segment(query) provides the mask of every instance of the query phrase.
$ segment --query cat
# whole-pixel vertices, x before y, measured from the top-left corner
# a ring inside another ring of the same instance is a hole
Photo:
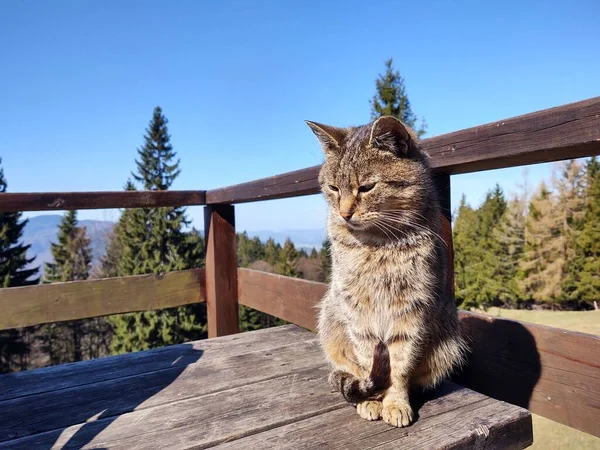
[[[453,296],[447,286],[447,250],[441,238],[441,211],[427,155],[419,148],[419,141],[414,131],[394,117],[384,116],[367,125],[344,129],[306,121],[319,140],[326,157],[318,177],[322,192],[328,204],[328,233],[331,244],[332,270],[328,291],[319,304],[318,333],[323,352],[333,368],[328,380],[335,390],[339,390],[348,402],[355,404],[359,415],[366,420],[382,420],[395,427],[406,427],[415,420],[409,397],[411,389],[432,389],[454,370],[464,363],[467,347],[461,331]]]

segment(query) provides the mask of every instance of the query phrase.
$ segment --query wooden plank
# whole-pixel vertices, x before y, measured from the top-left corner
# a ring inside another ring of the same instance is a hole
[[[230,205],[213,205],[204,208],[206,247],[206,291],[209,337],[215,337],[239,332],[238,301],[237,268],[236,239],[234,207]]]
[[[64,210],[126,208],[142,208],[205,205],[205,191],[190,191],[116,191],[94,192],[60,192],[38,193],[0,193],[0,212],[35,211],[59,211]]]
[[[251,351],[255,352],[288,345],[304,343],[314,339],[315,335],[293,325],[277,327],[211,339],[192,342],[149,350],[95,359],[76,363],[64,364],[45,368],[0,375],[0,401],[49,392],[73,388],[79,386],[127,377],[131,377],[141,374],[158,371],[180,366],[186,366],[197,361],[201,355],[203,365],[214,359],[239,355]]]
[[[491,316],[460,311],[461,321],[471,340],[472,353],[467,368],[456,381],[478,392],[522,406],[537,414],[600,437],[600,336],[596,336],[528,323],[496,318]]]
[[[84,424],[79,424],[66,428],[38,434],[0,444],[0,449],[30,449],[55,447],[128,449],[166,448],[173,449],[206,448],[228,440],[232,440],[250,431],[260,431],[346,406],[340,396],[328,392],[326,379],[328,370],[322,368],[314,368],[213,394],[188,399],[124,414],[117,418],[99,418]]]
[[[203,404],[207,395],[238,388],[313,368],[318,365],[325,366],[316,337],[303,342],[287,343],[282,347],[271,341],[271,347],[255,351],[251,350],[222,358],[219,352],[208,352],[196,351],[196,361],[186,365],[166,368],[132,376],[79,386],[0,402],[0,442],[63,428],[88,421],[92,417],[99,419],[110,419],[135,410],[139,412],[152,408],[189,399],[198,399],[198,404]],[[224,396],[230,395],[225,391]]]
[[[600,154],[600,96],[591,99],[487,124],[423,140],[422,145],[431,157],[432,167],[437,171],[452,174],[465,173],[596,155]],[[315,194],[320,193],[317,177],[320,165],[254,181],[207,191],[206,196],[207,203],[240,203]]]
[[[230,203],[239,203],[293,197],[315,194],[320,192],[317,177],[321,166],[315,166],[304,169],[288,172],[283,174],[222,188],[206,191],[206,198],[207,204]]]
[[[204,301],[204,269],[193,269],[166,273],[112,278],[0,289],[0,329],[6,329],[30,326],[34,325],[124,313],[167,308],[196,303]]]
[[[424,140],[422,145],[432,159],[432,166],[436,169],[452,174],[457,174],[583,157],[600,154],[600,96],[590,99],[540,111],[487,124]]]
[[[472,342],[472,352],[468,368],[462,376],[456,378],[457,382],[498,399],[528,408],[532,412],[594,435],[600,436],[600,350],[600,337],[556,328],[492,317],[487,315],[460,311],[459,316]],[[326,291],[328,285],[244,269],[239,269],[240,303],[279,317],[312,330],[316,321],[316,311],[312,306],[316,305]]]
[[[240,303],[311,330],[316,330],[316,305],[327,291],[327,284],[304,280],[247,269],[239,268],[238,273],[239,299]]]
[[[113,421],[101,417],[93,421],[0,444],[1,449],[47,448],[51,445],[84,448],[139,449],[143,448],[200,449],[212,447],[223,448],[377,448],[425,448],[432,449],[469,448],[501,448],[522,449],[531,442],[531,419],[528,412],[517,407],[490,399],[472,391],[447,383],[445,387],[434,393],[423,406],[419,406],[419,419],[412,427],[404,429],[393,428],[381,422],[368,422],[358,417],[354,409],[342,401],[339,394],[330,392],[326,382],[327,368],[312,368],[269,380],[209,395],[179,401],[125,414]]]
[[[419,411],[419,419],[408,429],[395,429],[380,421],[370,422],[358,419],[350,408],[341,408],[320,416],[310,418],[217,446],[218,450],[228,450],[236,448],[270,450],[290,450],[300,448],[319,448],[351,450],[378,449],[429,449],[433,450],[461,448],[466,449],[523,449],[532,443],[532,426],[530,413],[503,402],[499,402],[450,383],[445,383],[440,389],[433,393]]]

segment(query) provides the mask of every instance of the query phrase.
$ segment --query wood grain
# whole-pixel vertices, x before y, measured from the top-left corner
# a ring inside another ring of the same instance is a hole
[[[228,448],[423,448],[434,449],[477,448],[484,449],[499,448],[520,449],[531,443],[531,418],[527,411],[450,383],[427,395],[412,398],[420,419],[408,429],[397,429],[380,422],[368,422],[359,418],[353,407],[344,402],[340,394],[330,392],[326,379],[329,372],[314,334],[285,326],[288,337],[276,329],[255,332],[222,338],[236,340],[237,351],[246,348],[246,352],[220,357],[228,348],[222,345],[197,355],[197,359],[181,367],[170,367],[97,383],[89,383],[72,388],[59,388],[43,393],[0,402],[0,449],[63,448],[100,448],[123,449],[161,448],[178,449],[219,447]],[[255,349],[254,344],[262,345],[262,349]],[[101,370],[110,372],[110,365]],[[269,341],[271,348],[263,347]],[[210,346],[211,339],[203,345]]]
[[[73,388],[84,385],[122,378],[188,365],[197,362],[200,355],[204,364],[216,358],[232,357],[249,352],[265,351],[275,346],[281,347],[294,344],[299,344],[315,339],[314,335],[303,330],[295,325],[288,325],[279,327],[259,330],[248,333],[239,334],[169,346],[75,363],[57,365],[45,368],[0,375],[0,401],[49,392]]]
[[[376,449],[404,449],[408,450],[437,449],[523,449],[532,443],[532,429],[531,416],[524,410],[515,412],[514,407],[504,402],[498,402],[471,391],[464,391],[451,383],[445,383],[419,410],[420,419],[407,429],[394,429],[382,422],[370,422],[356,419],[347,408],[338,409],[321,416],[313,417],[217,446],[218,450],[232,450],[238,448],[253,450],[290,450],[300,448],[319,448],[353,450]]]
[[[206,293],[209,337],[215,337],[239,332],[237,269],[235,222],[234,207],[230,205],[213,205],[204,208],[206,248]]]
[[[304,280],[247,269],[239,268],[238,273],[239,299],[240,303],[258,310],[275,316],[310,330],[316,330],[316,305],[324,295],[327,289],[327,284]]]
[[[0,329],[14,328],[123,313],[160,309],[196,303],[204,301],[204,269],[194,269],[157,275],[143,275],[31,286],[0,289]]]
[[[79,423],[84,423],[91,417],[106,419],[114,418],[133,411],[143,411],[147,409],[230,390],[316,367],[315,361],[319,361],[321,367],[325,365],[316,339],[313,335],[313,339],[279,346],[274,342],[266,349],[256,351],[252,349],[222,358],[218,352],[204,352],[196,350],[195,360],[185,364],[125,377],[81,385],[73,388],[49,391],[45,393],[0,402],[0,442],[66,427]]]
[[[81,209],[139,208],[203,205],[205,204],[205,191],[110,191],[106,192],[73,192],[27,193],[0,193],[0,212],[35,211],[55,211]]]
[[[487,315],[459,311],[459,317],[472,342],[472,352],[467,370],[455,380],[474,390],[504,401],[528,408],[532,412],[594,435],[600,435],[600,337],[556,328],[498,318]],[[328,288],[326,284],[243,269],[238,269],[240,298],[242,304],[279,317],[308,329],[314,329],[316,321],[316,306]]]
[[[556,328],[497,318],[491,316],[460,311],[461,321],[472,342],[472,352],[467,369],[455,379],[465,386],[495,398],[528,408],[532,412],[591,434],[600,437],[600,336],[568,331]]]
[[[431,157],[432,167],[437,171],[449,174],[457,174],[575,158],[600,154],[600,96],[591,99],[487,124],[422,140],[423,147]],[[207,191],[206,196],[207,203],[240,203],[314,194],[319,192],[317,177],[320,165],[254,181]]]

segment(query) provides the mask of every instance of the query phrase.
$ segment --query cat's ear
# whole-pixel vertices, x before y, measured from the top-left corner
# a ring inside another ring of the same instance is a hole
[[[414,144],[417,138],[413,131],[407,127],[399,120],[392,116],[384,116],[374,121],[372,126],[370,135],[369,144],[371,147],[391,152],[399,156],[407,156]]]
[[[309,121],[305,121],[319,140],[325,153],[334,152],[339,151],[346,134],[344,129],[321,124]]]

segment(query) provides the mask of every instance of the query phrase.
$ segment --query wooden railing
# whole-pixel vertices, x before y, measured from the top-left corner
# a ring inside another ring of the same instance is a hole
[[[236,268],[234,204],[314,194],[319,192],[317,177],[319,166],[309,168],[243,184],[207,191],[48,193],[6,193],[0,195],[0,212],[205,205],[206,269],[18,288],[0,289],[0,329],[169,307],[207,301],[209,337],[238,332],[238,302],[309,329],[314,329],[316,317],[314,307],[326,290],[325,284]],[[460,320],[471,340],[472,350],[468,367],[457,377],[457,381],[485,394],[529,408],[533,412],[600,437],[600,337],[461,311]],[[596,155],[600,154],[600,97],[423,140],[423,145],[431,157],[446,219],[444,238],[451,247],[450,212],[450,175]]]

